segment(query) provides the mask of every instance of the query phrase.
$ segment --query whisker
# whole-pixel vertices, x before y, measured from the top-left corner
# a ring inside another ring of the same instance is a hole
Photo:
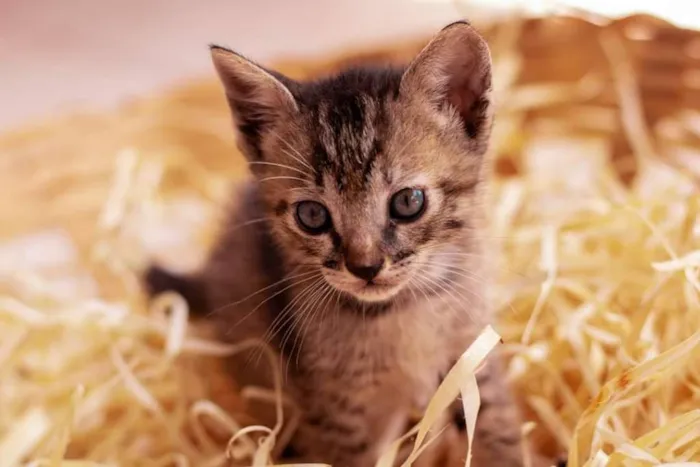
[[[317,288],[323,281],[323,277],[318,277],[316,281],[306,287],[293,299],[292,299],[274,319],[265,335],[269,337],[266,339],[273,340],[279,330],[280,331],[287,325],[294,315],[293,308],[296,304],[304,299],[308,295],[315,292]]]
[[[409,285],[413,285],[415,280],[416,289],[423,295],[425,299],[425,303],[431,307],[429,311],[433,317],[437,318],[440,315],[436,312],[435,307],[433,302],[428,295],[424,290],[427,286],[423,280],[422,281],[423,277],[415,276],[409,280]]]
[[[297,309],[294,313],[289,314],[284,325],[288,328],[283,337],[281,343],[281,347],[285,347],[286,343],[302,319],[307,310],[316,303],[315,300],[325,289],[325,284],[323,279],[316,282],[313,290],[306,294],[305,300],[301,308]]]
[[[470,320],[474,321],[474,317],[472,312],[473,304],[470,300],[457,290],[455,290],[455,286],[463,286],[455,281],[450,281],[445,278],[441,278],[445,280],[450,288],[444,287],[441,283],[434,279],[426,277],[438,287],[450,296],[455,302],[459,303],[460,301],[453,293],[453,292],[457,294],[460,298],[468,303],[469,308],[466,308],[466,312]],[[461,314],[459,313],[447,302],[450,307],[457,315],[457,316],[461,318]],[[467,292],[470,289],[464,288]],[[477,300],[481,297],[476,296]]]
[[[439,292],[442,291],[448,293],[445,287],[436,282],[434,279],[427,275],[424,275],[420,277],[424,282],[426,286],[430,288],[431,293],[442,300],[444,304],[445,304],[451,308],[454,313],[455,311],[451,304],[445,299],[444,295]],[[437,291],[432,287],[437,286]],[[451,295],[453,299],[457,299]]]
[[[430,257],[448,257],[455,258],[478,259],[489,259],[486,255],[480,253],[460,252],[446,252],[436,251],[438,252],[430,253]],[[521,272],[516,271],[502,265],[498,265],[496,268],[508,273],[516,275],[522,278],[527,278],[527,276]]]
[[[291,144],[288,140],[281,137],[278,132],[271,131],[273,136],[281,143],[286,147],[280,148],[283,153],[313,171],[313,168],[306,162],[301,154]],[[295,156],[292,152],[296,154]]]
[[[480,258],[485,257],[485,254],[481,252],[475,252],[453,251],[437,251],[437,252],[433,254],[440,255],[462,256],[469,257],[475,257]]]
[[[268,217],[262,217],[264,218],[259,218],[250,220],[239,224],[237,224],[231,227],[226,227],[226,232],[232,232],[239,229],[247,226],[254,225],[267,221],[269,221],[273,220],[272,218]]]
[[[290,301],[274,319],[262,337],[263,342],[270,344],[275,337],[294,316],[294,305],[303,299],[307,295],[314,292],[323,279],[319,278],[311,284],[305,287],[295,298]],[[256,354],[256,366],[263,353],[261,348]]]
[[[308,271],[303,273],[297,274],[289,277],[285,277],[282,279],[272,284],[262,288],[237,301],[224,305],[209,313],[211,315],[219,312],[224,309],[240,304],[259,294],[277,286],[284,282],[298,278],[308,276],[315,273],[320,274],[318,271]]]
[[[479,283],[484,286],[489,286],[490,284],[483,278],[474,274],[470,271],[464,269],[457,266],[448,264],[433,262],[424,262],[419,265],[431,266],[435,266],[441,268],[448,269],[450,273],[470,280],[476,283]],[[469,292],[477,298],[477,299],[482,300],[475,292],[464,286],[455,281],[454,282],[460,285],[464,290]]]
[[[474,281],[479,283],[482,285],[487,286],[491,284],[491,281],[488,282],[483,278],[475,274],[474,272],[454,264],[436,262],[432,261],[422,261],[415,264],[422,266],[432,266],[449,270],[449,272]]]
[[[315,173],[314,169],[309,163],[305,161],[301,153],[286,140],[282,139],[280,140],[286,145],[286,149],[282,148],[283,153],[306,167],[310,170]]]
[[[400,150],[396,152],[396,158],[400,158],[403,154],[408,148],[408,147],[416,141],[418,137],[418,135],[414,135],[413,137],[408,140]]]
[[[331,325],[333,330],[338,328],[340,313],[339,315],[338,311],[341,305],[340,306],[340,301],[341,291],[337,288],[333,286],[334,292],[330,300],[335,302],[333,305],[334,313],[333,313]]]
[[[281,342],[281,348],[284,348],[290,337],[294,336],[294,340],[292,344],[292,348],[287,357],[287,363],[285,371],[285,375],[288,373],[289,365],[293,357],[296,346],[299,339],[304,339],[300,328],[303,324],[306,317],[310,312],[312,306],[317,307],[318,303],[317,298],[325,292],[329,284],[325,283],[318,287],[314,293],[310,295],[308,299],[302,308],[292,315],[292,322],[290,325]],[[297,328],[299,332],[293,332]]]
[[[298,177],[290,176],[269,176],[271,177],[266,177],[258,180],[258,182],[262,182],[276,180],[294,180],[299,181],[305,184],[309,181]]]
[[[315,276],[307,277],[300,280],[287,286],[281,290],[273,294],[261,302],[249,312],[242,318],[235,323],[231,329],[233,329],[238,326],[246,319],[252,315],[261,307],[266,303],[287,290],[298,285],[308,281],[312,280],[316,277]]]
[[[469,252],[461,252],[451,251],[431,250],[431,256],[448,256],[461,257],[480,258],[484,258],[487,256],[479,251],[479,253]]]
[[[271,162],[259,161],[252,161],[248,163],[249,166],[254,165],[260,165],[273,166],[277,167],[291,170],[301,174],[305,176],[311,175],[306,171],[297,168],[284,164]]]
[[[293,298],[278,314],[274,319],[262,337],[261,341],[268,343],[274,339],[277,333],[283,329],[285,325],[294,314],[292,308],[317,286],[323,281],[323,277],[318,277],[316,281],[308,285]],[[258,362],[263,351],[259,351],[257,355]]]
[[[338,327],[340,316],[340,299],[342,295],[342,292],[338,289],[336,289],[336,295],[335,293],[336,302],[334,311],[334,321],[333,328],[335,331]]]
[[[303,336],[305,333],[314,322],[317,316],[323,317],[327,298],[331,297],[334,290],[334,288],[328,284],[326,284],[326,291],[318,301],[318,305],[313,310],[308,317],[308,319],[305,319],[306,323],[302,322],[299,335],[294,341],[299,341],[299,345],[296,358],[296,365],[299,366],[299,359],[303,343]],[[294,350],[297,346],[296,342],[292,346],[292,352],[290,356],[294,354]]]
[[[411,293],[414,299],[414,302],[418,304],[419,300],[412,287],[410,287],[412,278],[410,279],[409,280],[407,286],[407,290]]]

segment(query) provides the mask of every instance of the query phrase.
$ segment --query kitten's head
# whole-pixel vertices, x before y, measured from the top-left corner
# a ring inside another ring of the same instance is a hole
[[[478,196],[484,173],[484,158],[491,127],[491,65],[488,47],[480,35],[468,24],[460,21],[443,29],[405,69],[354,68],[316,82],[298,82],[264,68],[227,49],[212,47],[213,61],[223,83],[234,120],[239,147],[250,162],[271,221],[272,233],[291,265],[305,265],[321,273],[329,285],[360,303],[387,303],[398,296],[435,289],[444,277],[454,273],[466,255],[478,216]]]

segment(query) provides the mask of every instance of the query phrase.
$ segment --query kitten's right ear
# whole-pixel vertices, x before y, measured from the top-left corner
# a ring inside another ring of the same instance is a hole
[[[284,77],[273,73],[229,49],[213,45],[210,47],[213,63],[224,88],[236,129],[239,147],[246,157],[251,160],[259,160],[263,158],[260,144],[262,135],[280,118],[290,116],[299,109],[289,87],[292,82]]]

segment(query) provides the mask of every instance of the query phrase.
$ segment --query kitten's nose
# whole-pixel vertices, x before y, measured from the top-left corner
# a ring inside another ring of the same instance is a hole
[[[381,270],[384,264],[384,259],[382,258],[377,262],[370,264],[355,263],[350,261],[346,261],[346,266],[349,272],[359,278],[367,281],[368,282],[375,278]]]

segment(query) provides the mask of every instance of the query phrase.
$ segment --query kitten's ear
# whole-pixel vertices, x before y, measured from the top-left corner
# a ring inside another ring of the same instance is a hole
[[[217,46],[210,46],[214,66],[223,85],[236,128],[240,149],[249,160],[262,160],[261,141],[262,135],[281,118],[288,117],[297,111],[298,107],[289,87],[293,82],[285,77],[267,70],[233,51]]]
[[[473,142],[474,152],[485,153],[491,129],[491,59],[488,45],[481,35],[466,22],[456,22],[442,29],[410,64],[402,78],[402,91],[408,93],[419,93],[425,96],[441,110],[455,111],[460,119],[466,134]]]

